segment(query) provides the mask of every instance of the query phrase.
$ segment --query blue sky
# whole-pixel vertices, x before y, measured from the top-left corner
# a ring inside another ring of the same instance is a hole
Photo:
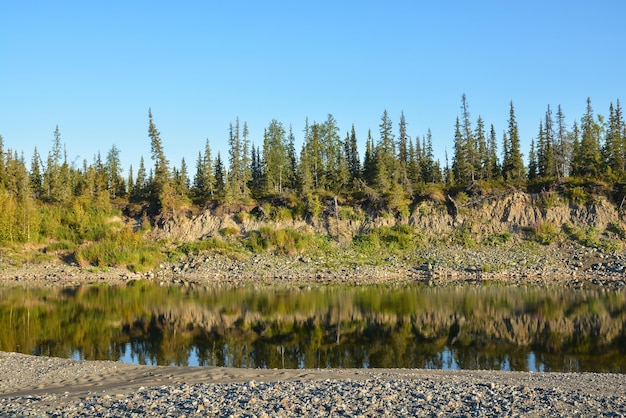
[[[197,156],[208,138],[215,156],[219,150],[227,161],[228,124],[238,118],[249,125],[251,141],[260,146],[264,129],[273,118],[294,129],[299,150],[305,120],[323,122],[330,112],[338,122],[343,137],[354,123],[363,154],[368,128],[377,140],[381,115],[386,108],[396,128],[403,110],[411,137],[422,136],[431,128],[435,150],[442,163],[446,148],[451,158],[455,118],[460,115],[461,95],[466,93],[473,123],[480,114],[488,126],[493,123],[500,138],[506,128],[510,100],[514,103],[525,155],[549,104],[554,110],[560,103],[569,126],[584,113],[588,96],[597,114],[607,115],[610,102],[626,99],[626,36],[623,28],[626,4],[623,0],[575,1],[321,1],[312,2],[282,1],[20,1],[0,0],[0,131],[6,147],[23,153],[29,162],[35,146],[43,156],[50,150],[56,124],[67,148],[68,160],[81,167],[84,158],[90,163],[99,150],[104,158],[113,145],[120,149],[125,175],[131,163],[136,171],[141,155],[151,167],[147,112],[150,106],[169,161],[178,168],[184,156],[193,176]]]

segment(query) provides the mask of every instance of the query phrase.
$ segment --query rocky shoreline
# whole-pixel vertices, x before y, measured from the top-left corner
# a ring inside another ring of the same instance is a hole
[[[225,368],[137,366],[112,362],[84,361],[27,356],[14,353],[0,353],[0,416],[80,417],[198,416],[540,416],[626,416],[626,375],[575,373],[534,373],[479,371],[396,370],[262,370]],[[389,258],[378,264],[359,259],[342,260],[321,257],[256,255],[242,261],[218,254],[196,255],[175,263],[164,264],[154,271],[140,274],[121,269],[93,269],[58,263],[31,265],[0,270],[0,286],[73,286],[96,283],[119,286],[133,280],[148,279],[166,286],[193,286],[261,284],[273,285],[380,284],[422,283],[429,286],[480,285],[487,282],[520,285],[599,287],[615,290],[626,290],[626,254],[568,244],[561,247],[499,247],[470,250],[457,248],[422,248],[414,259]]]
[[[519,246],[482,247],[475,249],[465,249],[461,247],[431,247],[419,249],[412,257],[391,257],[381,261],[372,262],[360,256],[341,257],[333,255],[319,257],[258,254],[239,259],[216,253],[190,256],[181,261],[164,263],[154,270],[144,273],[134,273],[122,268],[86,268],[64,263],[29,264],[19,267],[6,267],[0,271],[0,285],[37,287],[74,286],[95,283],[114,285],[123,284],[133,280],[150,280],[163,285],[208,286],[215,284],[242,285],[252,283],[266,285],[278,284],[301,285],[346,284],[350,285],[392,283],[421,283],[431,286],[438,286],[492,282],[517,285],[529,284],[545,286],[598,287],[626,290],[626,251],[608,251],[568,243],[561,246]]]

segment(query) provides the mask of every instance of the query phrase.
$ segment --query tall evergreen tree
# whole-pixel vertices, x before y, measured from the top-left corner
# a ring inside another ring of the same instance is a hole
[[[513,103],[511,101],[510,106],[508,129],[508,156],[507,160],[503,162],[503,174],[505,178],[510,181],[516,182],[524,179],[525,175],[524,168],[520,146],[520,141],[517,122],[516,121]]]
[[[31,161],[30,178],[30,185],[36,199],[43,198],[44,189],[42,169],[42,163],[41,158],[38,151],[35,146],[33,153]]]
[[[571,154],[571,145],[569,142],[567,128],[565,122],[565,118],[560,104],[557,109],[556,124],[556,150],[555,154],[557,177],[561,178],[569,175],[569,165]]]
[[[215,192],[219,198],[220,197],[224,196],[226,183],[225,182],[226,178],[226,174],[224,166],[221,157],[219,150],[214,164]]]
[[[358,150],[357,139],[354,124],[352,124],[351,131],[349,135],[346,139],[346,144],[345,151],[348,161],[349,170],[351,178],[355,181],[359,180],[362,176],[362,172],[361,163]]]
[[[151,109],[149,109],[149,123],[148,132],[151,143],[151,155],[154,165],[153,177],[151,186],[152,192],[152,199],[157,202],[160,200],[160,195],[163,190],[164,186],[170,182],[170,177],[169,162],[165,156],[163,145],[160,137],[160,133],[154,124]]]
[[[393,184],[399,182],[398,161],[396,155],[396,149],[393,132],[392,122],[386,110],[384,110],[379,127],[380,137],[376,145],[374,154],[375,164],[375,186],[378,191],[384,194],[389,193],[392,189]]]
[[[615,108],[612,102],[610,105],[608,127],[605,137],[604,151],[607,167],[615,178],[620,179],[624,177],[626,166],[626,154],[624,133],[625,125],[619,100]]]
[[[288,178],[287,185],[290,189],[295,190],[298,185],[297,171],[298,173],[298,159],[297,154],[295,148],[295,136],[293,132],[292,126],[290,124],[287,145],[287,155],[289,164],[288,173]]]
[[[497,179],[501,177],[501,169],[499,161],[497,154],[497,136],[494,125],[491,123],[488,143],[488,147],[489,163],[488,161],[489,177],[491,179]]]
[[[265,130],[264,137],[262,166],[263,164],[264,193],[281,193],[284,187],[289,184],[290,177],[288,157],[287,152],[286,133],[282,123],[273,119]]]
[[[585,114],[581,120],[581,136],[579,145],[577,151],[577,155],[574,156],[575,160],[574,175],[584,176],[593,178],[597,178],[599,174],[599,169],[601,164],[600,135],[600,126],[596,122],[590,98],[587,98],[587,109]]]
[[[114,144],[107,153],[106,162],[104,167],[108,184],[108,188],[110,195],[114,198],[120,196],[124,196],[126,193],[126,186],[123,177],[121,176],[122,170],[120,156],[121,152]]]
[[[143,156],[141,156],[139,166],[138,168],[136,181],[134,182],[134,186],[131,193],[131,198],[136,201],[144,201],[147,197],[147,192],[148,178],[144,160]]]
[[[538,177],[537,168],[537,158],[535,148],[535,143],[534,138],[531,141],[529,156],[527,179],[531,181],[534,180]]]
[[[250,186],[251,190],[254,195],[258,195],[262,193],[263,179],[263,170],[261,158],[261,154],[259,148],[252,146],[251,159],[251,163],[250,167],[251,175]]]
[[[366,141],[366,146],[363,167],[363,178],[368,185],[374,185],[376,168],[375,167],[375,149],[374,140],[371,133],[371,130],[368,130],[368,135]]]

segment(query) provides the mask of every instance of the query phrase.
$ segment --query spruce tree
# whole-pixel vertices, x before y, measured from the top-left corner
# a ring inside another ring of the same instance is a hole
[[[590,98],[587,98],[587,109],[585,114],[581,120],[581,134],[580,143],[578,149],[578,155],[576,156],[577,164],[577,174],[583,176],[594,178],[598,178],[601,161],[601,157],[599,136],[600,126],[596,122]]]
[[[31,161],[30,178],[30,185],[36,199],[42,198],[43,194],[43,184],[42,165],[41,158],[38,151],[35,146],[33,153]]]
[[[169,184],[170,178],[169,161],[166,159],[160,133],[154,124],[151,109],[149,109],[149,123],[148,132],[151,143],[151,155],[154,165],[153,177],[151,187],[152,194],[151,198],[156,202],[160,200],[160,195],[165,185]]]
[[[524,179],[525,175],[524,168],[520,146],[520,141],[517,122],[516,121],[513,103],[511,100],[510,105],[509,119],[508,126],[508,144],[507,148],[508,152],[508,156],[507,160],[503,162],[503,175],[508,181],[517,182]]]

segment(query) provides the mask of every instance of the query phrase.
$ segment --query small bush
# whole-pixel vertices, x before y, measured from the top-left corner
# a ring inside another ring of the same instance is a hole
[[[63,241],[59,242],[51,243],[44,248],[44,252],[46,253],[50,253],[60,251],[72,251],[76,249],[78,246],[74,243],[66,241]]]
[[[580,205],[584,205],[587,201],[588,199],[588,195],[585,191],[583,187],[578,186],[569,190],[568,195],[570,200],[574,203],[580,206]]]
[[[545,245],[549,245],[557,236],[557,232],[555,227],[552,223],[546,222],[542,222],[532,226],[532,231],[534,234],[535,240],[541,244]]]
[[[234,220],[238,223],[243,223],[249,220],[251,215],[248,213],[244,211],[241,211],[234,215]]]
[[[279,207],[275,209],[272,217],[274,221],[279,222],[285,222],[290,221],[294,218],[290,209],[286,207]]]
[[[307,250],[314,248],[317,241],[314,235],[310,234],[304,234],[292,228],[276,229],[267,226],[263,226],[259,231],[252,231],[244,241],[244,246],[252,252],[259,252],[266,251],[278,254],[285,254],[290,255],[302,253]]]
[[[504,244],[510,241],[512,236],[509,232],[504,232],[502,233],[493,235],[486,238],[483,242],[484,245],[492,246],[496,246]]]
[[[358,251],[366,253],[379,253],[384,252],[395,253],[402,251],[410,250],[416,248],[420,242],[419,237],[411,226],[407,225],[397,225],[390,227],[382,227],[376,228],[364,234],[360,234],[354,237],[353,244]]]
[[[125,267],[132,271],[145,271],[155,267],[165,256],[158,244],[152,241],[144,240],[140,233],[133,233],[127,226],[123,230],[118,233],[108,235],[102,240],[85,245],[78,249],[75,254],[75,258],[77,263],[82,266],[95,266],[103,268],[108,266]]]
[[[220,234],[224,237],[235,237],[239,235],[240,233],[240,229],[236,227],[232,226],[228,226],[230,227],[225,227],[220,230]]]

